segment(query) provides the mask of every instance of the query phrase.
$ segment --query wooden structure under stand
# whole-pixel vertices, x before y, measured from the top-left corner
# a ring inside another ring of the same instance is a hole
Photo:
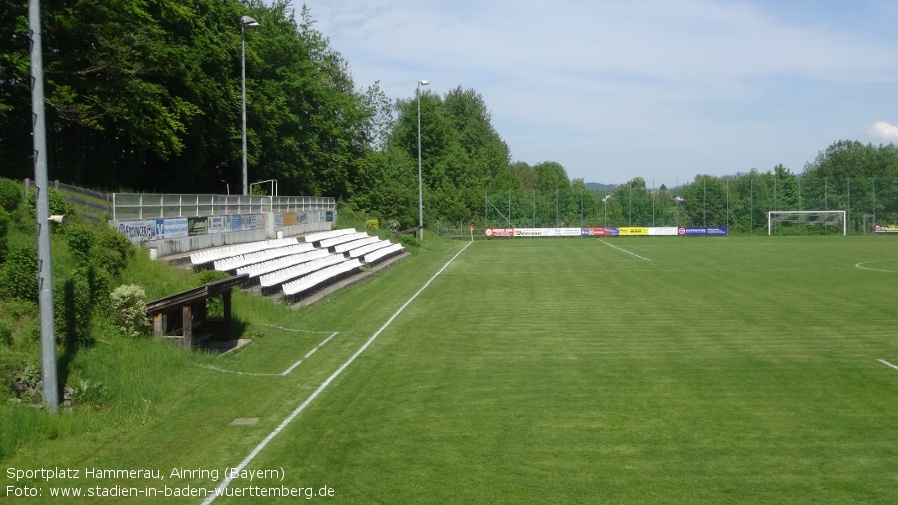
[[[249,277],[248,273],[217,281],[208,283],[197,288],[172,295],[147,303],[146,312],[152,321],[154,337],[174,340],[181,346],[188,349],[208,338],[231,340],[231,300],[232,288],[246,282]],[[207,300],[221,296],[223,303],[223,318],[216,320],[209,319],[207,304]]]

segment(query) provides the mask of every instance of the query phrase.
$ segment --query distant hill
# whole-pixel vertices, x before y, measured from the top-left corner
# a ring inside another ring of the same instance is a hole
[[[611,184],[591,183],[586,183],[585,185],[588,189],[599,192],[608,190],[612,190],[616,185]]]

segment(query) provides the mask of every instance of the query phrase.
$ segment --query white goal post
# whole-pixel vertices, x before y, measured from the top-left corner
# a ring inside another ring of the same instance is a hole
[[[847,235],[847,226],[846,211],[842,210],[818,210],[814,211],[768,211],[768,235],[772,235],[773,223],[780,222],[798,224],[808,224],[829,226],[832,225],[841,225],[842,235]]]

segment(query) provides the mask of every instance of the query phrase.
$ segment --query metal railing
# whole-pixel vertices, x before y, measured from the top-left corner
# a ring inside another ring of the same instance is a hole
[[[270,213],[330,211],[335,210],[335,199],[331,197],[293,196],[223,195],[195,194],[149,194],[116,193],[112,194],[112,210],[113,220],[142,220],[146,219]]]

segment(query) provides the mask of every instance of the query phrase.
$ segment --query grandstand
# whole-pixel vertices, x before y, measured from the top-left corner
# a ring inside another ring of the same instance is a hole
[[[311,233],[304,236],[253,242],[198,251],[189,255],[190,263],[195,270],[212,269],[236,275],[248,274],[248,281],[243,285],[243,289],[251,289],[262,295],[284,298],[293,303],[312,303],[325,294],[362,278],[365,274],[388,265],[394,260],[401,258],[404,251],[403,246],[350,228]]]

